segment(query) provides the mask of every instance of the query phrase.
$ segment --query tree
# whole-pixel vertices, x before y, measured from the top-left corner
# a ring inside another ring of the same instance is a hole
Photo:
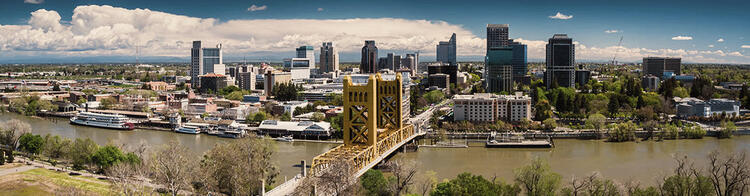
[[[544,195],[555,195],[555,192],[559,186],[560,181],[562,177],[560,175],[552,172],[548,164],[539,158],[535,158],[530,165],[525,166],[514,170],[515,177],[515,181],[525,190],[527,195],[535,195],[539,196]]]
[[[267,185],[273,184],[278,173],[278,168],[273,164],[271,159],[274,153],[273,146],[270,140],[263,140],[252,137],[248,137],[223,144],[218,144],[206,153],[200,168],[201,172],[199,180],[203,187],[198,188],[205,188],[209,191],[235,195],[252,195],[258,193],[261,187],[261,179]]]
[[[246,117],[246,122],[254,122],[259,123],[267,119],[268,118],[268,114],[262,111],[258,111],[258,112],[250,114],[247,116]]]
[[[585,124],[590,127],[594,128],[597,131],[595,132],[600,132],[602,127],[604,127],[604,126],[606,122],[606,118],[604,115],[597,113],[593,114],[592,114],[586,119]]]
[[[380,196],[383,195],[389,195],[387,188],[387,179],[383,176],[382,172],[378,170],[374,170],[370,169],[363,174],[360,178],[361,184],[366,191],[368,195]]]
[[[718,138],[722,139],[725,138],[731,138],[733,134],[736,130],[737,128],[733,122],[731,121],[725,121],[723,122],[722,123],[722,128],[718,135]]]
[[[19,149],[22,151],[27,153],[32,160],[34,159],[35,155],[41,153],[42,148],[44,144],[44,140],[41,136],[32,134],[30,133],[24,133],[19,139]]]
[[[107,97],[107,98],[102,99],[101,104],[102,109],[112,109],[116,103],[116,101],[115,99],[111,97]]]
[[[69,155],[69,159],[71,159],[73,163],[73,168],[77,170],[84,169],[87,164],[93,163],[91,158],[94,153],[100,148],[94,141],[89,138],[84,139],[78,138],[73,142]]]
[[[549,101],[545,100],[539,100],[535,105],[535,114],[534,118],[538,121],[546,120],[552,116],[552,110]]]
[[[686,98],[684,97],[689,97],[688,90],[682,87],[676,87],[673,91],[675,97]],[[671,100],[671,97],[670,98]]]
[[[388,161],[387,166],[393,175],[389,179],[390,188],[390,192],[396,195],[404,194],[409,192],[408,188],[412,185],[415,176],[417,172],[417,169],[414,163],[406,163],[396,160],[394,161]]]
[[[51,159],[56,159],[64,157],[69,153],[71,149],[72,141],[67,138],[63,138],[59,136],[52,136],[48,133],[44,138],[43,153]]]
[[[0,124],[0,146],[5,150],[5,154],[7,157],[7,162],[13,163],[14,159],[13,152],[18,145],[19,138],[23,135],[31,132],[31,127],[28,123],[15,119],[1,123]]]
[[[445,94],[441,91],[437,90],[434,90],[427,93],[423,96],[428,103],[432,104],[437,103],[441,101],[445,98]]]
[[[517,195],[521,192],[521,188],[517,185],[511,185],[500,182],[492,182],[479,175],[473,175],[469,173],[461,173],[456,178],[446,182],[439,183],[430,194],[432,196],[442,196],[465,195]]]
[[[286,112],[282,114],[280,118],[281,121],[290,121],[291,119],[291,114],[288,112]]]
[[[125,154],[117,147],[113,145],[107,145],[97,149],[91,156],[92,162],[96,164],[99,168],[99,172],[105,172],[110,167],[116,164],[121,162],[132,163],[139,163],[140,159],[132,153]]]
[[[174,140],[152,154],[149,164],[153,175],[154,182],[163,185],[173,196],[177,196],[179,191],[185,189],[189,189],[192,181],[192,177],[197,166],[196,157],[192,156],[190,152],[184,147]]]
[[[421,195],[426,195],[436,188],[437,183],[438,185],[437,173],[433,171],[426,171],[422,181],[419,183],[417,188],[420,190]]]
[[[674,196],[681,195],[709,195],[714,192],[710,178],[702,175],[698,169],[694,168],[692,164],[687,161],[687,157],[676,157],[674,161],[678,162],[673,175],[663,178],[660,187],[662,195],[670,195]]]
[[[577,178],[574,176],[571,181],[569,187],[562,188],[563,195],[567,195],[574,196],[578,195],[601,196],[616,196],[621,195],[617,187],[612,180],[606,179],[602,179],[598,173],[596,171],[590,175],[586,177],[582,178]]]
[[[313,113],[311,120],[316,122],[320,122],[324,120],[325,120],[325,114],[324,114],[320,112],[317,112]]]
[[[545,129],[550,130],[554,130],[557,126],[557,124],[555,120],[556,119],[550,118],[546,119],[541,123],[544,125]]]
[[[350,186],[352,182],[356,179],[351,172],[345,172],[353,170],[349,162],[342,160],[335,160],[326,164],[327,167],[304,179],[298,187],[294,191],[294,195],[363,195],[361,194],[357,194],[353,188],[355,186]]]
[[[630,121],[623,123],[615,124],[613,128],[608,130],[609,136],[608,141],[613,142],[617,142],[634,141],[636,137],[635,136],[636,125]]]
[[[718,196],[741,195],[750,191],[750,164],[746,155],[746,152],[742,152],[737,154],[733,153],[728,155],[722,160],[721,155],[719,151],[715,151],[708,155],[709,162],[708,173],[716,194]]]

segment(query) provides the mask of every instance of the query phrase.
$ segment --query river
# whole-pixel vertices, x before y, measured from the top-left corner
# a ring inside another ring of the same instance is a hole
[[[636,179],[646,184],[651,184],[670,172],[674,165],[673,155],[689,156],[695,162],[696,166],[705,167],[707,154],[715,150],[726,152],[750,150],[750,136],[736,136],[732,139],[720,140],[711,137],[695,140],[670,140],[659,142],[648,141],[644,142],[609,143],[597,140],[555,139],[556,149],[512,149],[484,148],[480,146],[465,148],[421,148],[416,152],[397,153],[392,158],[417,163],[420,179],[426,171],[435,171],[439,179],[452,178],[463,172],[469,172],[490,178],[496,176],[506,181],[512,180],[514,168],[520,167],[537,157],[547,160],[553,171],[562,175],[565,183],[573,175],[582,176],[598,170],[604,177],[615,179],[620,182]],[[122,131],[70,125],[66,119],[60,118],[45,119],[36,117],[28,117],[12,113],[2,113],[0,117],[0,121],[18,119],[31,124],[33,133],[58,135],[70,138],[90,138],[101,145],[109,143],[137,146],[142,143],[154,146],[163,145],[174,139],[198,154],[205,152],[216,144],[233,140],[209,135],[192,135],[161,131],[144,130]],[[289,143],[283,142],[275,142],[276,152],[273,157],[281,172],[277,183],[282,182],[285,177],[291,177],[299,173],[300,169],[294,166],[304,159],[310,164],[312,158],[336,146],[337,144],[298,142]]]

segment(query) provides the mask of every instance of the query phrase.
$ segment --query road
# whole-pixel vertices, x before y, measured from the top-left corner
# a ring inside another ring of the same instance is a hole
[[[36,167],[27,165],[24,165],[22,166],[11,168],[0,170],[0,176],[3,176],[18,173],[26,171],[33,169],[37,168]]]
[[[452,99],[448,98],[435,105],[431,106],[426,110],[420,114],[415,116],[414,117],[410,119],[410,123],[416,127],[418,132],[424,132],[424,131],[429,129],[429,121],[433,114],[435,110],[443,107],[448,104],[452,102]]]

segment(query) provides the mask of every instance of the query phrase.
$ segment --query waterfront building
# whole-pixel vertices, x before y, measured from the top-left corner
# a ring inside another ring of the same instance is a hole
[[[199,89],[201,93],[206,93],[211,92],[216,93],[221,89],[227,86],[227,82],[226,81],[227,77],[223,75],[219,74],[210,73],[203,75],[199,76],[201,85]]]
[[[510,43],[508,30],[509,26],[508,24],[487,24],[486,30],[487,32],[487,43],[486,45],[487,49],[492,48],[508,46]]]
[[[325,139],[330,137],[330,133],[331,127],[330,123],[326,122],[321,122],[303,121],[299,122],[289,121],[265,120],[261,122],[258,128],[258,135],[267,135],[277,137],[282,136],[286,136],[291,135],[296,138],[313,139]]]
[[[513,68],[512,64],[513,48],[508,46],[499,47],[489,48],[487,51],[487,55],[485,61],[485,86],[486,92],[492,93],[507,92],[511,92],[513,89]]]
[[[681,75],[681,58],[657,57],[643,57],[642,68],[643,72],[647,75],[662,76],[667,72],[671,72],[675,75]]]
[[[693,117],[709,117],[717,115],[736,116],[740,116],[740,108],[741,104],[740,101],[735,100],[723,99],[713,99],[706,101],[691,97],[685,98],[674,97],[674,101],[676,105],[677,116],[682,118]]]
[[[519,92],[514,95],[500,95],[488,93],[478,93],[471,95],[455,95],[453,99],[454,103],[454,120],[456,121],[489,122],[494,122],[498,120],[513,122],[517,122],[524,119],[529,120],[531,119],[531,98]]]
[[[378,50],[375,44],[375,40],[366,40],[364,45],[362,49],[362,52],[360,68],[360,72],[365,74],[370,73],[377,73],[378,59]]]
[[[333,44],[333,42],[323,42],[322,46],[320,48],[320,68],[319,68],[321,73],[330,73],[335,72],[339,70],[339,58],[338,53]]]
[[[225,66],[222,59],[222,47],[220,43],[214,48],[203,48],[200,41],[193,41],[193,46],[191,49],[191,68],[190,72],[191,80],[191,85],[194,87],[200,87],[200,81],[199,76],[211,73],[225,75]]]
[[[560,87],[575,87],[575,44],[573,44],[572,38],[570,38],[565,34],[556,34],[548,40],[548,44],[546,46],[546,69],[544,82],[549,89],[554,82]]]
[[[451,64],[455,64],[457,63],[456,58],[456,35],[454,32],[449,40],[450,41],[440,41],[438,45],[436,47],[437,52],[436,61],[439,62]]]

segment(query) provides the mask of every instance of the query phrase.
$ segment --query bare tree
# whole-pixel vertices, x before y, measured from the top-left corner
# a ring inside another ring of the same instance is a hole
[[[389,183],[391,188],[391,192],[396,195],[400,195],[402,193],[408,193],[409,186],[413,184],[415,174],[417,173],[417,168],[413,162],[409,163],[405,163],[399,160],[392,161],[388,161],[386,165],[391,171],[393,175],[393,179]]]
[[[113,191],[126,196],[149,195],[151,194],[150,189],[146,187],[145,179],[144,170],[141,164],[137,164],[121,162],[112,166],[106,170],[106,174],[110,179],[111,186]]]
[[[9,163],[14,161],[13,152],[16,148],[18,146],[18,142],[21,135],[31,132],[31,127],[28,123],[15,119],[0,123],[0,149],[5,150],[5,154]]]
[[[326,168],[321,171],[318,171],[312,175],[310,175],[303,180],[302,184],[295,189],[295,195],[356,195],[353,193],[357,190],[353,185],[358,184],[357,181],[352,172],[352,168],[348,162],[343,160],[339,160],[328,163]]]
[[[438,182],[436,175],[437,173],[433,171],[427,171],[424,176],[426,177],[418,184],[419,191],[421,192],[421,195],[426,195],[433,190],[436,186]],[[494,178],[493,181],[494,183]]]
[[[748,159],[745,152],[737,154],[733,153],[726,156],[723,160],[719,151],[715,151],[708,155],[709,161],[709,176],[710,178],[716,193],[719,196],[742,195],[747,192],[750,187],[750,164],[748,164]]]
[[[149,164],[153,175],[154,182],[163,185],[174,196],[176,196],[180,190],[189,189],[193,174],[193,173],[197,167],[196,159],[181,145],[177,141],[173,141],[152,154]]]
[[[217,145],[206,154],[201,167],[203,177],[202,185],[209,191],[235,195],[249,195],[258,193],[262,186],[260,182],[262,180],[267,184],[272,184],[278,174],[278,168],[270,162],[273,154],[273,145],[270,141],[262,140],[252,137],[236,140],[230,143]]]
[[[617,187],[611,180],[601,178],[600,174],[597,172],[593,172],[592,174],[583,178],[579,178],[573,177],[571,180],[570,186],[563,189],[563,191],[575,196],[580,195],[589,195],[606,196],[610,196],[621,195]]]

